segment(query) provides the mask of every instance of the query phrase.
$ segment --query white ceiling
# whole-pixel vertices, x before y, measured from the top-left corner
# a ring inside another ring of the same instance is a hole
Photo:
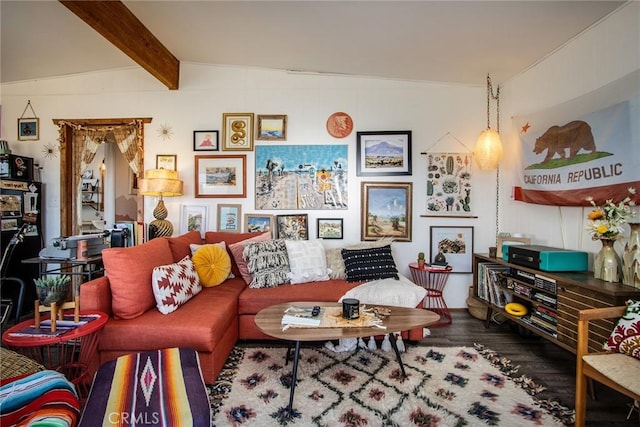
[[[428,81],[470,85],[484,85],[487,72],[499,84],[522,72],[622,5],[625,1],[519,1],[257,1],[126,1],[125,4],[181,62],[247,66],[253,67]],[[137,66],[132,60],[56,1],[20,1],[0,0],[1,83],[19,81],[100,70]]]

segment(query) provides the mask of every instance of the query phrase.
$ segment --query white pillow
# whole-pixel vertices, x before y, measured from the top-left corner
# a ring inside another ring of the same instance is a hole
[[[423,288],[415,284],[403,275],[399,274],[399,280],[391,278],[381,279],[367,282],[350,290],[341,297],[339,301],[345,298],[353,298],[357,299],[364,304],[375,304],[413,308],[417,307],[426,295],[427,291]]]
[[[292,284],[319,281],[324,281],[329,280],[329,275],[330,271],[327,267],[327,265],[324,247],[320,241],[316,240],[285,240],[285,243],[289,260],[290,273],[288,275]]]

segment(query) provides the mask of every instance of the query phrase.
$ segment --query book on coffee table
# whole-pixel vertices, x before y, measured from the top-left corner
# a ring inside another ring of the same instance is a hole
[[[281,325],[317,326],[320,326],[322,320],[324,309],[321,308],[314,317],[313,307],[308,307],[290,306],[285,312],[282,318]]]

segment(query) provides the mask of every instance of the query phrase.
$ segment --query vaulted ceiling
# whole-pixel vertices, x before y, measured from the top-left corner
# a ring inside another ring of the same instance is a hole
[[[179,62],[242,66],[316,73],[329,73],[483,86],[488,72],[496,82],[503,82],[522,72],[624,4],[624,1],[530,1],[522,0],[500,1],[130,1],[122,2],[135,16]],[[4,83],[118,68],[140,66],[140,61],[129,56],[130,52],[113,44],[77,16],[63,4],[70,2],[1,0],[0,5],[0,81]],[[119,13],[104,22],[116,36],[127,36],[127,23]],[[150,45],[139,34],[128,41],[129,49],[143,55]]]

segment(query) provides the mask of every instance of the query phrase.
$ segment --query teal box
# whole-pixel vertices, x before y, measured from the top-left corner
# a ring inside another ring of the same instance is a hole
[[[507,261],[515,264],[545,271],[586,271],[588,268],[588,255],[586,252],[534,245],[514,245],[507,248],[508,257]]]

